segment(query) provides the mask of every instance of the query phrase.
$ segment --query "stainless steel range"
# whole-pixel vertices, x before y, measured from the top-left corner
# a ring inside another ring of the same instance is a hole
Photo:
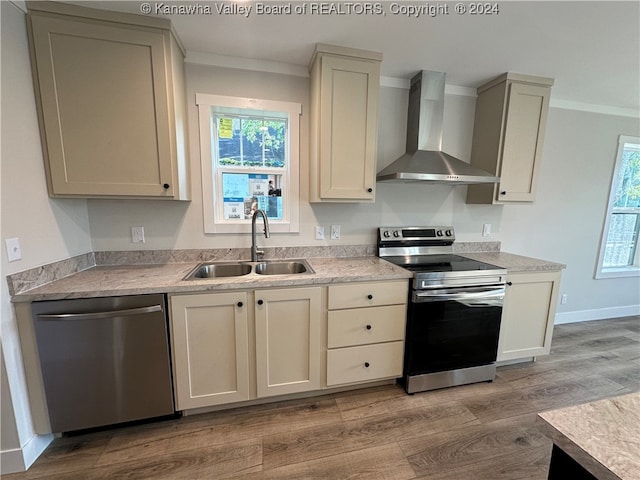
[[[457,385],[493,380],[495,376],[498,339],[505,288],[506,269],[453,254],[454,230],[451,226],[430,227],[381,227],[378,232],[378,256],[412,271],[414,275],[410,292],[407,319],[403,384],[408,393],[412,393]]]

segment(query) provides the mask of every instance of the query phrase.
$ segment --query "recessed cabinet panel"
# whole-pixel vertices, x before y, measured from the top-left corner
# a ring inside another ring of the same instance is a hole
[[[315,202],[372,202],[375,198],[375,171],[377,140],[377,126],[380,67],[381,54],[339,47],[318,45],[311,66],[311,106],[310,201]]]
[[[507,278],[507,284],[500,333],[498,351],[498,360],[511,360],[548,354],[550,352],[556,306],[561,274],[560,272],[527,273],[509,274]]]
[[[543,127],[546,122],[546,102],[548,102],[548,87],[540,87],[529,85],[511,84],[502,156],[501,181],[499,185],[498,200],[503,201],[532,201],[535,196],[537,177],[537,172],[542,145]]]
[[[477,167],[488,171],[500,177],[500,183],[469,185],[467,191],[467,203],[505,204],[510,203],[533,202],[535,197],[551,88],[553,79],[508,73],[478,88],[471,157],[471,164]]]
[[[242,292],[175,296],[170,296],[172,338],[171,336],[177,409],[181,410],[220,404],[249,399],[248,331],[247,302],[247,294]]]
[[[321,388],[320,381],[320,289],[316,287],[281,290],[256,291],[256,364],[258,397],[262,397],[314,390]]]
[[[184,102],[177,98],[184,95],[182,55],[169,28],[155,28],[100,20],[100,11],[82,9],[83,15],[96,15],[90,19],[30,9],[29,20],[34,77],[50,196],[105,197],[135,197],[187,199],[186,185],[183,178],[186,172],[179,162],[185,162],[185,142],[177,137],[186,133],[176,119],[183,119]],[[64,14],[74,10],[74,6],[64,6]]]

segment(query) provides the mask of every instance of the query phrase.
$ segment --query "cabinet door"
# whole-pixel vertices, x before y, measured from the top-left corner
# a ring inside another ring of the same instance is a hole
[[[174,381],[177,409],[181,410],[247,400],[249,396],[249,376],[247,294],[242,292],[189,295],[175,295],[170,297]]]
[[[561,272],[549,272],[547,273],[528,273],[508,274],[507,279],[507,285],[500,332],[497,360],[509,360],[544,355],[550,352],[557,298],[560,280]]]
[[[320,118],[319,168],[320,172],[319,196],[321,200],[364,201],[374,201],[375,168],[377,141],[377,118],[379,83],[379,62],[324,56],[321,59],[321,88],[319,112]]]
[[[30,15],[35,68],[34,74],[40,93],[38,100],[41,108],[43,143],[48,166],[48,181],[51,195],[172,197],[174,186],[172,169],[169,84],[167,60],[170,46],[169,33],[159,29],[130,28],[55,17]]]
[[[534,201],[542,147],[547,115],[550,89],[546,87],[515,83],[510,83],[501,159],[500,176],[501,180],[498,188],[497,201],[504,202],[530,202]]]
[[[320,389],[321,353],[321,316],[320,287],[298,288],[282,290],[271,290],[257,291],[255,296],[257,395],[262,397],[314,390]]]

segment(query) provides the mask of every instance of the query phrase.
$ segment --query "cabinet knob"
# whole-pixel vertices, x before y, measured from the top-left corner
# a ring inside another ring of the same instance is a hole
[[[165,184],[164,182],[163,187],[165,190],[170,188],[170,184],[166,183]]]
[[[370,364],[369,362],[365,362],[364,364],[365,368],[369,368]]]
[[[371,300],[373,299],[373,295],[369,294],[368,296],[367,294],[367,299]]]
[[[241,307],[243,306],[243,302],[238,302],[237,305],[237,307]]]
[[[368,188],[367,191],[368,193],[372,193],[373,191],[373,189],[372,188]]]
[[[506,195],[507,192],[506,191],[502,191],[501,190],[500,195]]]
[[[507,287],[508,286],[511,286],[512,284],[512,282],[508,281],[510,282],[506,282]]]
[[[262,299],[261,299],[257,301],[258,306],[259,305],[263,305],[263,303],[264,303]]]
[[[372,327],[369,323],[367,326],[366,324],[366,329],[369,330],[373,329],[372,328]]]

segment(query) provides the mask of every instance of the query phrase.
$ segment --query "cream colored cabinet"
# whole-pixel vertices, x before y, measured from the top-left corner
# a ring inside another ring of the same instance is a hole
[[[28,26],[32,55],[32,64],[49,192],[50,196],[188,199],[186,136],[186,99],[184,79],[184,56],[168,20],[102,11],[51,2],[29,2]]]
[[[321,307],[321,287],[240,292],[170,295],[171,339],[177,409],[180,410],[234,403],[252,399],[321,389],[322,366]]]
[[[317,390],[321,389],[321,290],[318,286],[311,288],[295,288],[283,290],[266,290],[256,291],[255,323],[256,333],[256,371],[257,397],[263,397]]]
[[[171,329],[171,341],[176,399],[176,409],[182,410],[247,400],[250,398],[249,377],[248,294],[243,292],[213,293],[191,295],[170,295]]]
[[[402,376],[408,282],[404,280],[400,281],[332,285],[328,287],[327,362],[327,386],[333,386],[368,382]]]
[[[562,272],[557,271],[547,272],[515,273],[507,275],[507,284],[500,332],[497,361],[521,359],[548,354],[550,351],[559,286]]]
[[[310,202],[373,202],[375,198],[376,153],[377,149],[377,126],[381,54],[375,52],[318,44],[310,65],[311,89],[311,103]]]
[[[477,89],[477,99],[471,157],[470,164],[499,176],[501,180],[499,184],[483,184],[469,185],[467,192],[467,204],[495,204],[533,202],[535,198],[538,175],[546,125],[550,93],[554,79],[507,73]]]

